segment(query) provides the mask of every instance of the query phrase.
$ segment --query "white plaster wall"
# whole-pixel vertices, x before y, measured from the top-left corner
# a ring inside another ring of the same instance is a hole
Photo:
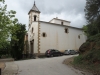
[[[68,32],[69,36],[69,49],[73,49],[78,50],[81,45],[86,41],[86,38],[84,36],[86,35],[84,35],[82,30],[71,28],[69,28],[69,34]],[[80,40],[78,37],[80,34]]]
[[[84,41],[85,42],[86,39],[82,36],[84,36],[82,30],[77,29],[73,28],[71,28],[63,26],[58,25],[54,25],[47,23],[40,22],[42,23],[40,23],[41,29],[40,28],[41,32],[41,35],[40,40],[41,38],[40,45],[40,51],[41,53],[45,53],[46,50],[51,49],[56,49],[60,50],[73,49],[77,50],[81,45]],[[47,35],[47,37],[42,37],[42,33],[45,32]],[[65,33],[65,28],[68,28],[69,29],[69,33]],[[79,40],[78,35],[82,35],[81,36]]]
[[[29,46],[29,50],[31,50],[30,46],[30,42],[33,35],[34,43],[34,53],[37,53],[38,45],[38,22],[33,22],[28,32],[28,38]],[[32,27],[33,29],[33,34],[32,31]]]
[[[63,25],[69,26],[71,24],[68,22],[55,19],[54,18],[51,22],[50,20],[50,23],[54,23],[62,25],[61,24],[62,21],[63,23]]]
[[[62,21],[63,23],[63,25],[69,26],[71,24],[68,22],[55,19],[55,23],[60,24],[61,24]]]
[[[29,24],[31,24],[31,12],[29,15]]]

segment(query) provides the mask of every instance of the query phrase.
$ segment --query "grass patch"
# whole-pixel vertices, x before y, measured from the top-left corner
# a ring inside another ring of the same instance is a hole
[[[82,64],[83,62],[82,63],[83,57],[81,54],[80,56],[74,57],[73,65],[74,64]]]
[[[99,58],[100,55],[96,55],[95,53],[93,54],[94,51],[90,51],[92,52],[89,52],[85,55],[80,55],[74,58],[74,59],[72,63],[73,66],[74,64],[74,67],[79,69],[91,72],[97,75],[100,75],[100,64],[99,59],[100,57]],[[99,51],[96,52],[99,54]],[[98,60],[96,60],[97,58]],[[94,56],[96,57],[93,57]],[[94,63],[94,61],[95,61],[95,62]]]

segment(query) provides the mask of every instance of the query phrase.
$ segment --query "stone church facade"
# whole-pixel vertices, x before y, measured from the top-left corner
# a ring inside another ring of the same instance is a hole
[[[56,18],[54,18],[48,22],[40,21],[40,12],[38,8],[37,9],[35,2],[32,8],[29,12],[28,14],[29,16],[29,22],[27,35],[28,43],[29,47],[28,45],[28,53],[31,54],[36,54],[41,55],[39,54],[44,54],[46,50],[51,49],[56,49],[61,51],[64,50],[71,49],[78,50],[82,43],[84,43],[86,40],[86,38],[81,28],[78,28],[70,26],[70,23],[72,22],[64,20]]]

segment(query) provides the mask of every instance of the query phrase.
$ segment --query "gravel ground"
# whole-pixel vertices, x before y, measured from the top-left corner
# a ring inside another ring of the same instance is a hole
[[[0,62],[0,68],[3,70],[5,67],[5,63],[4,62]]]
[[[64,64],[63,65],[63,61],[67,58],[73,57],[71,56],[73,55],[68,56],[70,55],[66,56],[57,57],[47,58],[43,58],[39,59],[41,58],[29,60],[17,61],[15,61],[15,65],[16,63],[19,67],[18,75],[91,75],[93,74],[89,73],[77,70]]]

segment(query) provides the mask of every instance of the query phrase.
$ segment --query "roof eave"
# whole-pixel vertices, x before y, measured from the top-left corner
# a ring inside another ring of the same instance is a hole
[[[72,23],[70,21],[62,20],[63,19],[52,18],[54,19],[67,22]]]
[[[28,14],[29,16],[30,12],[34,11],[35,12],[42,13],[40,11],[30,10]]]

